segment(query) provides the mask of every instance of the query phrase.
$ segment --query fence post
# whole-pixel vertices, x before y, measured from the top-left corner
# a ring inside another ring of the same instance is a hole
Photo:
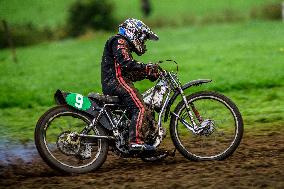
[[[282,3],[282,20],[284,23],[284,0]]]
[[[18,62],[17,60],[16,53],[13,43],[11,35],[10,35],[8,26],[6,21],[4,20],[2,20],[2,22],[4,29],[6,37],[8,44],[11,49],[13,61],[16,63]]]

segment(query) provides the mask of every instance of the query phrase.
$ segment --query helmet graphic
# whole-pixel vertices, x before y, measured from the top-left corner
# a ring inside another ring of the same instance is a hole
[[[146,51],[146,47],[145,42],[147,39],[152,40],[158,40],[159,38],[150,28],[141,21],[137,19],[131,18],[129,18],[119,26],[119,34],[120,34],[126,37],[131,42],[134,47],[134,52],[139,56],[145,53]]]

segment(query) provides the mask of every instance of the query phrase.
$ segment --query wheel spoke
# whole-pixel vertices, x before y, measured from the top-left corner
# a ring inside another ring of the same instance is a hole
[[[60,105],[50,109],[41,117],[36,126],[35,133],[35,141],[36,147],[40,155],[49,166],[63,172],[74,173],[85,173],[100,167],[106,159],[108,150],[108,141],[99,139],[94,142],[83,139],[78,135],[85,127],[91,124],[93,118],[83,112],[74,109],[67,106]],[[107,134],[104,128],[100,125],[97,125],[86,134],[95,135],[100,135],[105,136]]]
[[[46,143],[50,154],[59,162],[67,166],[74,167],[74,168],[79,167],[83,167],[93,162],[96,158],[96,151],[92,152],[90,157],[85,157],[81,155],[84,152],[86,143],[84,142],[80,142],[81,139],[77,137],[74,137],[77,132],[83,129],[86,125],[90,124],[87,119],[81,119],[83,117],[66,114],[62,114],[53,119],[49,124],[46,130]],[[99,143],[96,144],[99,145]],[[89,133],[92,134],[94,133]]]
[[[170,132],[174,132],[176,137],[177,142],[174,142],[182,154],[193,159],[217,159],[222,156],[225,157],[225,155],[229,150],[237,147],[242,135],[242,121],[240,126],[236,118],[241,114],[234,112],[239,110],[234,108],[231,101],[222,95],[210,92],[201,92],[191,95],[188,99],[189,104],[190,104],[195,117],[194,121],[199,124],[197,126],[202,130],[197,133],[190,132],[177,118],[170,124],[175,124],[175,130]],[[186,108],[183,102],[181,102],[176,109],[175,112],[178,116],[190,123],[191,121],[187,113]],[[239,134],[238,141],[236,135]],[[239,129],[239,133],[235,131]]]

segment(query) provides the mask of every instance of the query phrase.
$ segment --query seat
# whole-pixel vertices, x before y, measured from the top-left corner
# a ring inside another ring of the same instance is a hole
[[[119,97],[117,96],[102,95],[102,94],[92,92],[88,94],[88,97],[102,102],[107,103],[119,103],[120,101]]]

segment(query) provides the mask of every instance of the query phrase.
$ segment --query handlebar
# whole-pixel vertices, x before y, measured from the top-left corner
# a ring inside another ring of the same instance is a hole
[[[176,64],[176,70],[178,73],[178,64],[175,60],[171,60],[170,59],[166,60],[163,60],[165,61],[161,60],[157,62],[158,65],[162,63],[173,62]],[[158,69],[161,71],[165,71],[159,66]]]

